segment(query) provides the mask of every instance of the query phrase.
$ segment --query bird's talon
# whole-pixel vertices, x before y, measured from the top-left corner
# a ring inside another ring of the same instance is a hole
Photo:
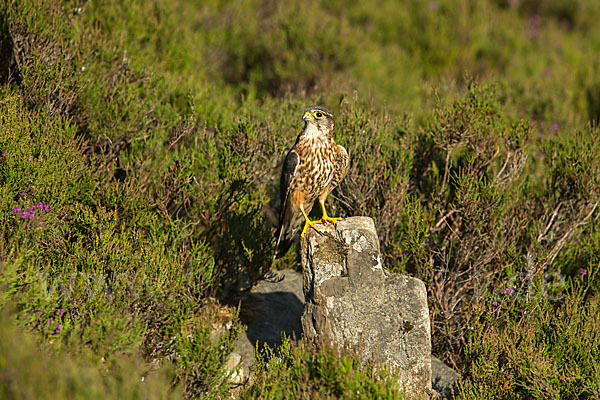
[[[304,237],[305,234],[309,226],[310,226],[315,229],[318,233],[321,233],[319,229],[315,225],[321,223],[321,221],[311,221],[307,219],[304,226],[303,230],[301,234],[301,237]]]
[[[264,280],[271,283],[277,283],[282,281],[285,279],[285,275],[279,271],[271,270],[272,271],[268,271],[263,277],[263,281]]]
[[[320,221],[323,222],[325,222],[324,221],[333,223],[335,225],[337,222],[342,220],[344,218],[339,217],[335,217],[323,216]]]

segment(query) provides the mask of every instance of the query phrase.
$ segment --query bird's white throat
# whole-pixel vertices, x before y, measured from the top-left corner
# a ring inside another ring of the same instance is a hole
[[[316,139],[322,139],[326,137],[326,132],[319,130],[315,124],[309,123],[308,123],[304,131],[304,135],[305,139],[313,140]]]

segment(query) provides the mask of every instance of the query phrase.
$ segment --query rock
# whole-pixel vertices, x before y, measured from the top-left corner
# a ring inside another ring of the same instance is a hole
[[[432,378],[432,388],[439,393],[442,399],[452,399],[455,397],[456,387],[456,381],[460,378],[459,374],[433,355],[431,356]]]
[[[251,368],[254,362],[254,352],[256,347],[261,347],[267,344],[272,347],[282,344],[282,334],[299,339],[302,335],[302,330],[300,320],[303,311],[304,297],[302,290],[302,275],[290,269],[278,271],[284,279],[277,282],[266,280],[258,282],[251,290],[247,297],[242,301],[240,309],[240,319],[247,327],[246,332],[239,337],[235,344],[235,352],[241,356],[240,374],[246,379],[252,379]]]
[[[289,269],[277,272],[285,278],[278,282],[264,280],[255,285],[248,296],[242,303],[240,311],[240,317],[243,323],[247,325],[246,337],[254,346],[258,341],[259,345],[267,344],[272,347],[282,344],[282,333],[290,337],[300,338],[302,334],[300,319],[303,311],[304,297],[302,290],[302,276],[294,271]]]
[[[400,384],[410,398],[424,397],[431,393],[431,355],[430,326],[425,285],[419,280],[405,275],[384,273],[380,255],[378,239],[373,220],[367,217],[355,217],[342,220],[334,227],[329,224],[318,225],[322,235],[310,228],[302,242],[301,252],[304,275],[304,291],[306,302],[302,319],[303,334],[307,339],[330,342],[339,346],[349,346],[357,350],[363,362],[372,359],[388,364],[397,369],[400,377]]]
[[[236,352],[232,352],[228,357],[226,361],[224,366],[228,373],[228,379],[230,383],[237,384],[241,384],[245,383],[248,377],[248,372],[243,368],[242,361],[242,356]]]

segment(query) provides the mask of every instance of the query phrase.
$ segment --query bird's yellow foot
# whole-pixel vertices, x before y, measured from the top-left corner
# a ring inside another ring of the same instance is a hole
[[[334,225],[339,221],[343,219],[340,217],[331,217],[327,215],[325,208],[323,203],[321,203],[323,215],[320,221],[319,222],[327,221],[333,223]]]
[[[325,215],[323,215],[323,216],[320,221],[320,222],[327,221],[333,223],[334,225],[338,222],[336,221],[340,221],[344,218],[338,217],[332,217]]]
[[[316,226],[316,224],[321,223],[321,221],[310,221],[307,217],[305,223],[305,224],[301,234],[301,237],[304,237],[305,234],[309,226],[310,226],[320,233],[320,231]]]

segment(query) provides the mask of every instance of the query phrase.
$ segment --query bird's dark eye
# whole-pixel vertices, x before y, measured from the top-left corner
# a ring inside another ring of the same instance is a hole
[[[323,116],[324,115],[320,112],[318,112],[315,114],[317,118],[322,118]]]

